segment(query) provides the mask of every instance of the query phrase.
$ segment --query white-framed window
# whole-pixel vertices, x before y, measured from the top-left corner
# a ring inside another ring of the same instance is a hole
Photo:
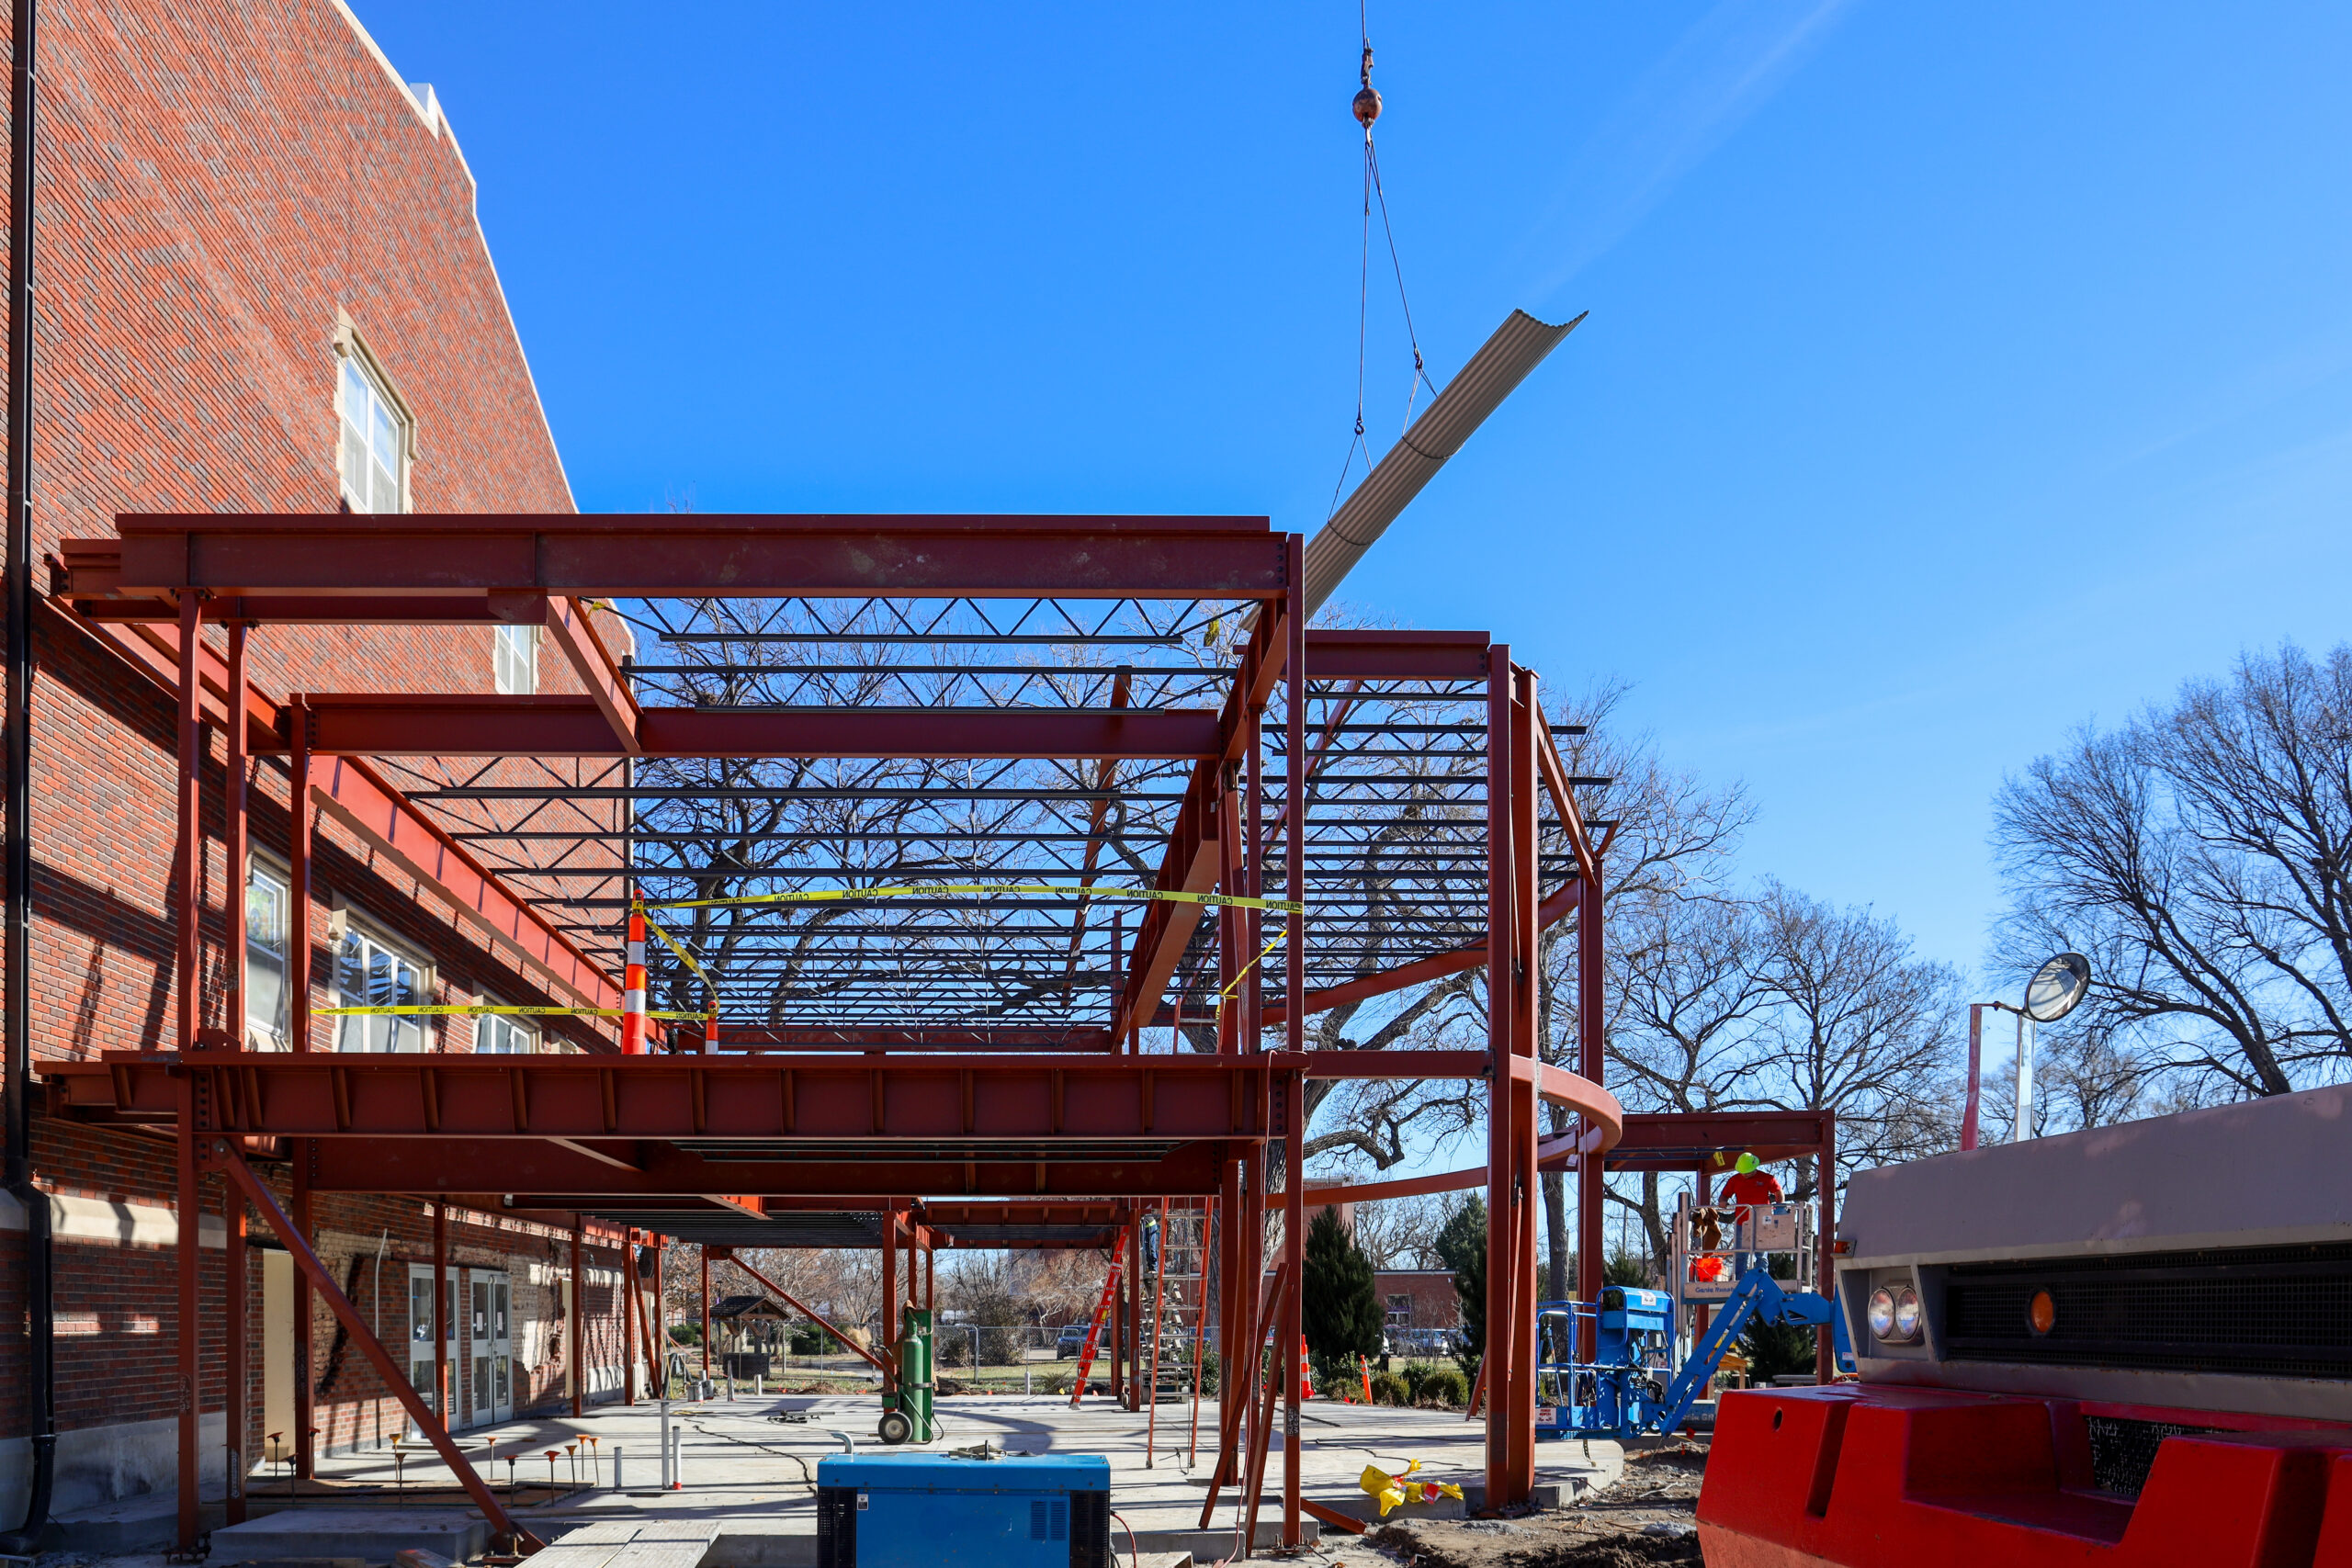
[[[347,919],[335,944],[335,984],[341,1007],[395,1007],[423,1005],[430,1000],[429,969],[423,963]],[[334,1048],[347,1052],[417,1052],[430,1049],[433,1036],[429,1017],[413,1014],[340,1015]]]
[[[342,491],[352,511],[363,513],[400,513],[406,510],[406,480],[411,433],[409,415],[379,370],[346,333],[336,389],[340,428]]]
[[[290,895],[288,876],[257,859],[250,863],[246,886],[247,959],[246,986],[246,1029],[248,1036],[282,1046],[288,1028],[288,948]]]
[[[540,628],[536,626],[501,626],[493,629],[493,673],[495,692],[504,694],[536,694]]]
[[[475,1049],[480,1054],[536,1054],[539,1049],[539,1031],[528,1019],[514,1015],[485,1014],[478,1016]],[[484,998],[486,1004],[492,998]]]

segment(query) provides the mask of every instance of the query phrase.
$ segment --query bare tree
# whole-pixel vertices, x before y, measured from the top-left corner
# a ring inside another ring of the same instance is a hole
[[[1665,762],[1647,734],[1629,733],[1613,722],[1626,688],[1613,682],[1560,703],[1549,716],[1568,773],[1609,782],[1580,788],[1579,807],[1589,821],[1611,823],[1602,832],[1603,997],[1611,1014],[1602,1021],[1605,1079],[1630,1107],[1647,1110],[1689,1109],[1688,1095],[1660,1092],[1671,1074],[1636,1014],[1664,1002],[1660,986],[1691,986],[1695,976],[1667,981],[1667,968],[1689,964],[1700,933],[1691,922],[1729,908],[1722,884],[1730,857],[1754,813],[1739,785],[1717,788]],[[1577,1000],[1582,931],[1574,914],[1544,931],[1539,946],[1544,979],[1539,1000],[1538,1048],[1547,1061],[1573,1068],[1579,1062],[1582,1021]],[[1549,1295],[1561,1300],[1569,1294],[1570,1248],[1565,1174],[1555,1170],[1543,1177]],[[1637,1206],[1654,1243],[1662,1247],[1657,1174],[1645,1173]],[[1556,1135],[1571,1129],[1564,1108],[1547,1106],[1548,1131]],[[1611,1187],[1611,1199],[1629,1201]]]
[[[1612,684],[1549,701],[1546,711],[1569,774],[1608,781],[1579,787],[1579,807],[1589,819],[1606,823],[1602,884],[1608,998],[1625,995],[1627,953],[1643,951],[1644,936],[1628,949],[1623,936],[1654,926],[1661,909],[1717,897],[1716,882],[1751,812],[1738,788],[1716,789],[1663,762],[1650,738],[1614,723],[1624,688]],[[1346,1151],[1385,1170],[1408,1157],[1408,1144],[1442,1149],[1484,1128],[1486,1109],[1483,1085],[1364,1083],[1335,1089],[1324,1124],[1308,1141],[1309,1155]],[[1312,1045],[1408,1043],[1420,1046],[1484,1041],[1487,1023],[1484,971],[1473,968],[1380,1004],[1320,1015]],[[1576,982],[1580,932],[1573,912],[1544,930],[1539,950],[1544,974],[1537,1022],[1540,1052],[1550,1062],[1573,1066],[1579,1057]],[[1566,1294],[1568,1242],[1565,1182],[1555,1171],[1544,1178],[1553,1295]],[[1567,849],[1563,829],[1546,817],[1544,849],[1556,856]],[[1555,1134],[1570,1130],[1566,1113],[1551,1107],[1547,1129]],[[1380,967],[1381,953],[1366,953],[1367,969]],[[1400,899],[1400,923],[1410,912]]]
[[[2085,728],[2064,753],[2041,759],[1996,796],[1995,840],[2012,900],[2002,929],[2004,949],[2026,963],[2052,947],[2073,947],[2091,956],[2098,980],[2069,1027],[2104,1039],[2123,1060],[2144,1055],[2165,1096],[2203,1095],[2191,1081],[2207,1078],[2234,1096],[2281,1094],[2352,1071],[2352,647],[2316,661],[2290,643],[2273,655],[2246,655],[2226,681],[2188,682],[2171,707],[2151,709],[2113,732]]]
[[[1774,883],[1758,907],[1764,947],[1760,972],[1770,1001],[1762,1064],[1770,1070],[1761,1099],[1786,1109],[1826,1110],[1838,1114],[1839,1163],[1848,1168],[1917,1156],[1951,1145],[1964,996],[1959,974],[1948,964],[1916,958],[1911,942],[1891,919],[1878,919],[1866,909],[1837,908]]]

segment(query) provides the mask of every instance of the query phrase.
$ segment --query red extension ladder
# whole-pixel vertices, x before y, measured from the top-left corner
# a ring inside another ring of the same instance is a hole
[[[1096,1308],[1080,1355],[1070,1403],[1072,1409],[1079,1406],[1114,1301],[1129,1241],[1129,1227],[1122,1227],[1117,1236],[1104,1288]]]

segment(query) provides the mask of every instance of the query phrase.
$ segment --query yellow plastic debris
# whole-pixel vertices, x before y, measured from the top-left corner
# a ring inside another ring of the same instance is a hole
[[[1419,1460],[1410,1460],[1404,1472],[1393,1475],[1375,1466],[1367,1466],[1360,1478],[1360,1487],[1368,1495],[1378,1500],[1380,1517],[1385,1518],[1394,1507],[1410,1502],[1432,1503],[1442,1496],[1462,1500],[1462,1489],[1456,1484],[1409,1480],[1410,1476],[1421,1467]]]

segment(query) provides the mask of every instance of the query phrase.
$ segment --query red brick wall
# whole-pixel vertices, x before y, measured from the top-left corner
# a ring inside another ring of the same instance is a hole
[[[570,511],[570,494],[476,220],[472,181],[447,127],[428,123],[364,38],[328,0],[98,0],[43,15],[34,496],[38,550],[62,537],[109,537],[119,511],[333,511],[338,503],[335,331],[346,313],[418,417],[410,503],[418,511]],[[44,606],[36,626],[34,1051],[47,1058],[169,1044],[173,1032],[175,738],[171,698],[62,612]],[[174,1252],[168,1247],[60,1242],[58,1304],[80,1328],[57,1344],[61,1423],[68,1428],[154,1418],[176,1411]],[[265,690],[490,691],[492,633],[486,628],[269,628],[253,634],[252,673]],[[323,981],[329,896],[340,895],[438,967],[444,991],[489,986],[512,1002],[554,1000],[479,947],[414,887],[330,827],[320,835],[313,971]],[[43,1119],[34,1148],[40,1179],[59,1192],[171,1207],[169,1144],[141,1134]],[[327,1262],[341,1280],[358,1238],[390,1231],[384,1322],[405,1321],[405,1260],[429,1257],[430,1220],[417,1199],[326,1198],[316,1213]],[[221,854],[222,750],[209,734],[201,902],[207,1021],[221,1023],[223,901],[241,886]],[[329,1445],[399,1430],[400,1419],[356,1348],[346,1351],[322,1408]],[[568,1268],[568,1246],[551,1232],[452,1224],[458,1259],[515,1262],[517,1319],[549,1307],[520,1277],[532,1259]],[[280,763],[254,765],[254,841],[283,859],[288,793]],[[206,1248],[203,1408],[220,1408],[220,1251]],[[22,1433],[23,1343],[11,1332],[0,1343],[1,1436]],[[247,1453],[261,1451],[259,1264],[244,1310],[252,1367]],[[19,1248],[0,1237],[0,1285],[9,1322],[24,1310]],[[548,1369],[517,1392],[521,1406],[561,1393],[561,1337]],[[588,1303],[605,1343],[618,1342],[617,1302]],[[314,1364],[323,1372],[335,1333],[321,1306]],[[541,690],[579,689],[547,650]],[[362,1270],[360,1308],[372,1308],[372,1271]],[[469,1044],[470,1027],[454,1021],[447,1043]]]
[[[1374,1288],[1385,1314],[1390,1312],[1392,1296],[1409,1297],[1411,1315],[1408,1326],[1419,1328],[1451,1328],[1460,1326],[1460,1310],[1451,1274],[1441,1270],[1395,1270],[1375,1272]]]

